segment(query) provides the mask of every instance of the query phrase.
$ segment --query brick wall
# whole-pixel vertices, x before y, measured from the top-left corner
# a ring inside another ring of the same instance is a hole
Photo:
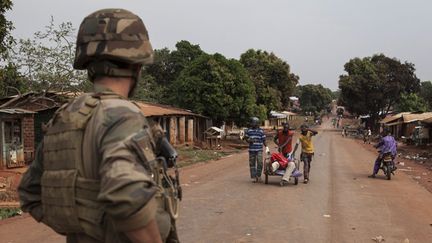
[[[31,114],[23,117],[22,123],[23,133],[24,154],[25,161],[26,163],[31,162],[34,158],[35,148],[35,144],[34,123],[34,118],[33,114]]]

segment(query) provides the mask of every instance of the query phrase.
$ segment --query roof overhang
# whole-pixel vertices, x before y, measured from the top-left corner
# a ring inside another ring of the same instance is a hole
[[[23,109],[17,108],[3,108],[5,109],[0,109],[0,113],[7,114],[35,114],[36,112],[31,111]]]

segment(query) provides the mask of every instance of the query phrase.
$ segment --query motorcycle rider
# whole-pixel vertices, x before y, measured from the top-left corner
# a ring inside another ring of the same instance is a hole
[[[379,154],[374,164],[373,173],[368,177],[371,178],[375,178],[380,168],[382,159],[383,159],[384,154],[389,153],[391,153],[393,166],[393,171],[397,169],[394,163],[394,160],[397,154],[397,143],[393,136],[392,137],[391,131],[387,128],[385,128],[383,132],[384,137],[382,137],[379,143],[374,146],[375,148],[379,148]]]
[[[244,139],[249,143],[249,157],[250,175],[254,183],[261,181],[261,176],[263,164],[263,154],[262,156],[263,148],[264,144],[267,154],[270,153],[269,149],[266,143],[266,137],[263,130],[259,126],[259,119],[256,117],[252,117],[250,124],[251,127],[245,131],[245,135]]]

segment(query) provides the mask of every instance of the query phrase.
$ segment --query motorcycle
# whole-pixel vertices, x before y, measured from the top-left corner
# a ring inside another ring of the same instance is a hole
[[[381,160],[381,163],[380,168],[384,173],[387,179],[387,180],[391,180],[392,175],[394,175],[395,168],[393,160],[393,158],[390,152],[384,154]]]

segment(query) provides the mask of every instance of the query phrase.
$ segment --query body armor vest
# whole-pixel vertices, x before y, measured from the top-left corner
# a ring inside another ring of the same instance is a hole
[[[103,213],[102,205],[97,202],[97,196],[99,192],[100,181],[86,178],[83,177],[83,156],[82,147],[85,129],[88,122],[92,115],[94,109],[99,104],[100,100],[89,95],[84,102],[84,106],[76,112],[65,112],[64,110],[67,106],[66,104],[58,110],[48,125],[48,130],[44,136],[43,145],[43,164],[44,170],[41,181],[42,191],[42,199],[44,222],[57,232],[63,234],[80,233],[84,233],[96,239],[103,240],[103,232],[100,224],[102,223]]]

